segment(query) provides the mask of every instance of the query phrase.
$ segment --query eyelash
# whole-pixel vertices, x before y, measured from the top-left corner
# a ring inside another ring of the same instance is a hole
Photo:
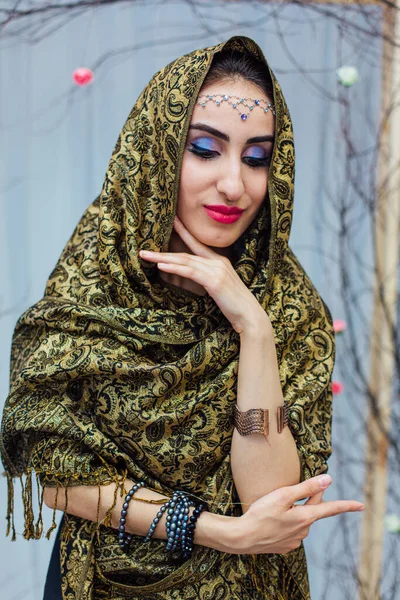
[[[191,143],[191,148],[188,148],[189,152],[191,152],[201,160],[209,160],[213,158],[219,154],[215,151],[207,150],[201,148],[193,143]],[[262,167],[269,166],[271,161],[271,157],[267,157],[263,159],[258,159],[250,157],[243,157],[245,158],[242,160],[249,159],[244,163],[251,168],[257,168]]]

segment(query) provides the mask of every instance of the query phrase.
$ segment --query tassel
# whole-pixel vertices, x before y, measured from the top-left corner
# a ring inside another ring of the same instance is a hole
[[[100,525],[99,518],[101,502],[101,486],[99,482],[98,484],[98,500],[97,504],[96,523],[96,534],[97,544],[100,545]]]
[[[36,483],[37,487],[38,501],[39,511],[38,518],[35,525],[35,538],[40,539],[42,535],[43,531],[43,525],[42,512],[43,506],[44,486],[41,486],[38,473],[36,473]]]
[[[69,481],[67,481],[65,489],[65,500],[64,515],[68,514],[67,513],[68,503],[68,495]]]
[[[7,507],[7,523],[6,536],[8,536],[11,529],[12,533],[11,541],[16,541],[16,536],[14,520],[14,484],[13,479],[10,474],[7,473],[7,490],[8,494]]]
[[[111,524],[112,512],[116,505],[117,499],[118,490],[120,486],[120,483],[118,478],[116,478],[115,483],[115,487],[113,501],[112,505],[110,506],[105,515],[104,521],[103,522],[105,526],[109,527],[113,526]]]
[[[101,486],[102,485],[98,484],[98,497],[97,510],[96,519],[96,523],[99,524],[99,518],[101,499]]]
[[[120,486],[121,487],[120,494],[121,499],[127,492],[125,489],[125,483],[128,476],[128,472],[126,468],[125,470],[122,476],[121,475]]]
[[[24,516],[25,526],[23,536],[27,540],[35,538],[34,531],[34,522],[33,505],[32,482],[32,470],[28,468],[26,475],[25,487],[23,489],[23,494]]]
[[[59,487],[59,483],[57,481],[56,486],[56,492],[53,510],[53,514],[52,523],[50,527],[46,533],[46,537],[49,541],[52,531],[57,528],[56,520],[56,516],[57,504]]]

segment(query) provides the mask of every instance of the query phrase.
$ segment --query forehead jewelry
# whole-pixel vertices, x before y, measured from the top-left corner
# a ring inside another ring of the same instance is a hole
[[[236,96],[217,94],[210,95],[209,94],[199,95],[197,103],[204,108],[209,101],[214,102],[218,107],[224,102],[231,105],[233,109],[237,110],[240,116],[243,121],[247,120],[250,113],[255,108],[260,108],[266,113],[271,111],[274,116],[276,115],[275,108],[267,99],[263,99],[241,98]]]

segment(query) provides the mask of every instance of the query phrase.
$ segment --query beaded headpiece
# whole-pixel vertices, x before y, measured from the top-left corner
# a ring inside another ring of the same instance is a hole
[[[238,111],[242,120],[245,121],[252,110],[257,107],[261,109],[266,113],[271,111],[274,116],[276,115],[274,106],[268,100],[264,99],[241,98],[236,96],[217,94],[210,95],[209,94],[199,95],[197,104],[203,107],[205,107],[208,102],[213,101],[218,107],[224,102],[229,104]]]

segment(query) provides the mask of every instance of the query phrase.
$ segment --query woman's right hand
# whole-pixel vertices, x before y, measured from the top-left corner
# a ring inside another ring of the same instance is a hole
[[[292,486],[286,486],[278,489],[260,498],[252,504],[246,512],[236,520],[235,542],[232,551],[239,554],[252,554],[275,553],[284,554],[300,546],[303,539],[308,535],[311,524],[318,520],[347,512],[363,511],[364,505],[356,501],[331,501],[325,502],[322,498],[323,492],[330,484],[332,480],[329,475],[321,475]],[[304,498],[309,498],[305,504],[294,506],[295,502]]]

